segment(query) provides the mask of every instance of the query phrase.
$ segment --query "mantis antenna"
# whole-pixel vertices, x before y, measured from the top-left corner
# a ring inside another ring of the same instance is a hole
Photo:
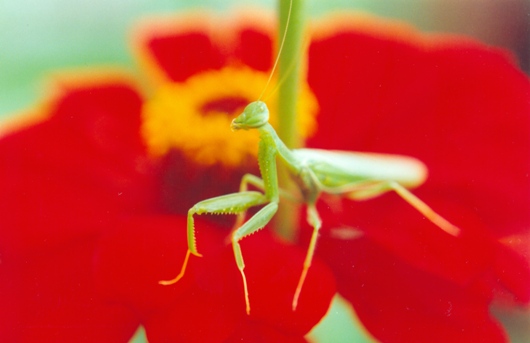
[[[286,25],[277,55],[272,69],[268,79],[265,86],[258,99],[260,101],[264,94],[270,83],[274,73],[277,67],[286,38],[288,29],[289,27],[291,14],[292,6],[292,0],[290,0],[289,6],[288,17],[287,15]]]
[[[275,87],[272,91],[263,101],[265,101],[271,97],[279,88],[285,81],[295,66],[300,53],[301,52],[299,51],[295,58],[291,60],[287,69],[282,77],[278,82]],[[301,51],[306,51],[309,44],[309,40],[307,38],[304,44],[303,43],[303,48]]]

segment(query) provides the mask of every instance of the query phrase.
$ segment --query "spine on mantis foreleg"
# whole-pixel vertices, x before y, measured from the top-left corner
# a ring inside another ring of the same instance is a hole
[[[187,236],[188,248],[191,253],[196,256],[202,257],[202,255],[198,253],[196,245],[196,240],[194,226],[194,220],[193,216],[195,213],[195,206],[188,211],[187,224],[188,232]]]

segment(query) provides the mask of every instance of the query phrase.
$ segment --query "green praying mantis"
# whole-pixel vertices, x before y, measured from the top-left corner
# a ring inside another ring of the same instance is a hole
[[[194,215],[207,214],[233,214],[238,215],[231,236],[235,261],[242,277],[247,315],[250,314],[250,303],[243,256],[240,244],[242,239],[258,231],[268,224],[277,211],[283,191],[278,187],[277,160],[283,163],[300,191],[303,202],[306,206],[306,220],[312,226],[313,230],[298,283],[293,295],[292,310],[296,310],[302,289],[314,255],[319,231],[322,223],[316,208],[316,203],[322,193],[340,196],[355,200],[362,200],[376,197],[388,192],[394,192],[441,229],[451,235],[458,236],[461,230],[445,219],[407,189],[422,185],[427,175],[427,169],[421,161],[407,156],[312,149],[289,149],[282,141],[269,123],[269,110],[263,101],[258,100],[249,104],[239,116],[232,121],[231,126],[232,131],[245,130],[257,130],[259,134],[258,163],[261,177],[249,174],[244,175],[241,181],[239,192],[220,196],[198,202],[188,211],[187,222],[188,250],[181,271],[173,280],[159,282],[164,285],[170,285],[181,279],[184,275],[190,255],[203,256],[198,252],[195,236]],[[245,222],[246,210],[258,206],[263,207]],[[249,185],[254,187],[260,191],[248,191]],[[277,58],[279,57],[285,38],[285,34]],[[278,58],[270,74],[274,72]]]

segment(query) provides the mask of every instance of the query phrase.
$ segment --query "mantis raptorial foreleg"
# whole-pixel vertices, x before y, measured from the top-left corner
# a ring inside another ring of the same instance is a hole
[[[194,205],[188,212],[187,222],[188,232],[188,248],[184,262],[180,272],[174,279],[160,281],[159,283],[163,285],[170,285],[175,283],[181,279],[184,275],[190,255],[191,254],[199,257],[203,256],[198,251],[196,247],[195,236],[195,229],[193,216],[196,214],[210,213],[211,214],[240,214],[245,212],[248,208],[261,205],[267,202],[268,200],[264,194],[256,191],[246,191],[244,192],[234,193],[213,198],[202,201]]]

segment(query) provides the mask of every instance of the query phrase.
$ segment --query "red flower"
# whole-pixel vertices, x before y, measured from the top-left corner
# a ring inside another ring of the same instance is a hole
[[[18,341],[125,341],[141,322],[151,342],[164,341],[204,342],[261,341],[265,342],[298,341],[324,315],[335,286],[325,266],[317,261],[311,268],[296,313],[289,310],[303,260],[304,250],[278,242],[267,229],[242,241],[252,307],[251,316],[245,315],[241,281],[230,248],[224,243],[231,222],[197,218],[197,241],[204,258],[192,258],[185,277],[172,286],[160,286],[158,281],[174,277],[186,252],[185,213],[196,201],[237,190],[242,173],[257,171],[253,136],[223,136],[230,120],[245,104],[258,98],[273,60],[271,32],[249,21],[223,31],[209,20],[181,21],[177,24],[150,26],[139,34],[141,58],[157,76],[152,96],[146,102],[132,83],[117,79],[67,87],[45,111],[47,118],[0,139],[0,155],[5,167],[0,181],[7,194],[0,202],[0,303],[7,304],[0,313],[0,336]],[[429,223],[393,193],[363,203],[325,199],[319,206],[324,225],[317,252],[335,272],[340,293],[353,304],[362,321],[378,339],[394,342],[505,340],[503,330],[487,313],[495,288],[504,287],[521,302],[528,302],[529,269],[525,258],[499,241],[524,234],[528,223],[528,118],[529,82],[501,54],[469,41],[424,37],[407,30],[397,39],[383,32],[396,32],[395,25],[375,33],[372,29],[338,25],[317,31],[309,50],[308,83],[319,102],[318,131],[307,141],[310,147],[405,154],[419,158],[429,167],[429,180],[414,192],[462,230],[462,237],[451,237]],[[300,127],[307,138],[315,129],[311,113],[317,108],[308,89],[302,96]],[[345,234],[360,234],[361,238],[344,239]]]

